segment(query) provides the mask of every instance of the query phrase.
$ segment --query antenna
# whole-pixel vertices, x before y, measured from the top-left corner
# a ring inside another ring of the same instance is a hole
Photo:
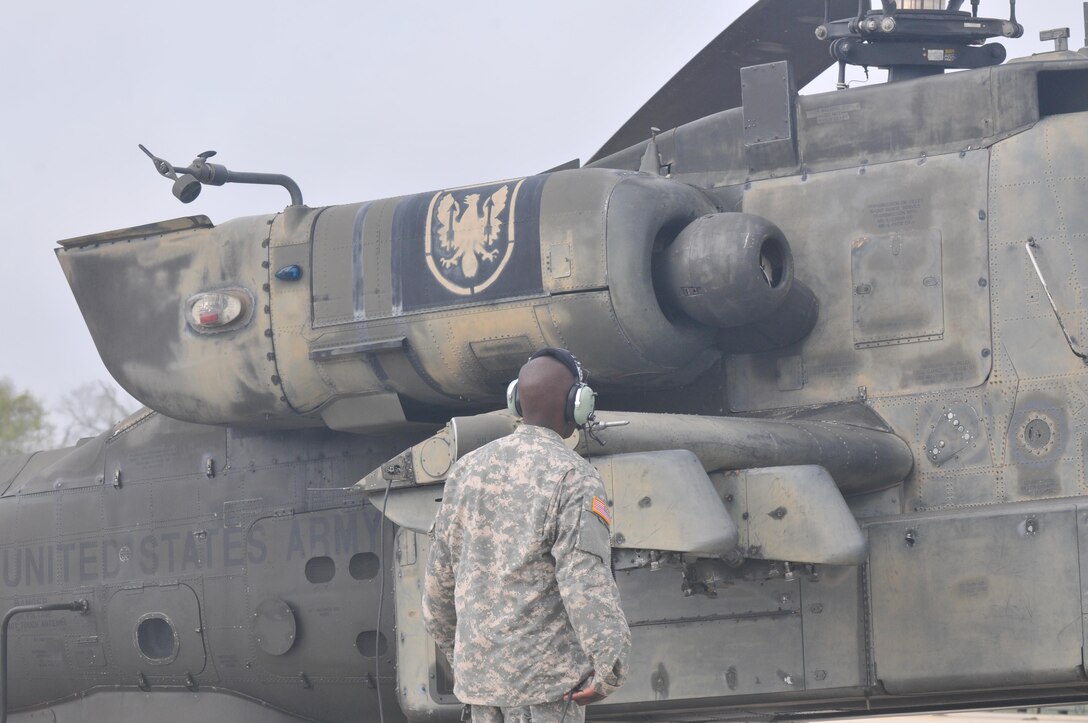
[[[153,155],[142,143],[137,145],[153,162],[157,171],[162,175],[172,180],[177,180],[177,176],[173,169],[172,165],[166,161]]]
[[[1088,361],[1088,355],[1078,350],[1077,343],[1067,330],[1059,310],[1053,297],[1050,292],[1037,260],[1035,251],[1039,246],[1034,237],[1029,237],[1026,243],[1025,248],[1046,296],[1054,313],[1060,328],[1072,352],[1084,361]]]
[[[199,154],[188,167],[175,166],[167,161],[154,155],[143,145],[139,143],[139,148],[150,158],[159,174],[174,181],[173,194],[184,203],[189,203],[199,195],[203,184],[221,186],[227,183],[237,183],[267,185],[279,185],[289,192],[291,199],[291,205],[302,205],[303,201],[301,192],[296,182],[286,175],[278,174],[243,172],[234,172],[221,165],[208,163],[208,159],[216,155],[216,151],[205,151]]]
[[[1040,41],[1054,41],[1055,44],[1054,51],[1068,51],[1068,39],[1070,36],[1070,32],[1069,28],[1057,28],[1051,30],[1041,31],[1039,35]]]

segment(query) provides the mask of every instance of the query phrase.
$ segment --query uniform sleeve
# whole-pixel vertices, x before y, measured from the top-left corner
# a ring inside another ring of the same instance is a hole
[[[422,613],[425,629],[434,639],[452,665],[454,657],[454,645],[457,620],[455,601],[455,577],[449,545],[443,533],[445,528],[442,517],[446,509],[444,504],[435,525],[431,532],[431,542],[427,568],[425,574]]]
[[[595,671],[595,691],[608,696],[622,685],[626,677],[628,655],[630,647],[630,631],[620,605],[618,590],[611,569],[611,553],[608,523],[593,510],[594,498],[605,504],[604,487],[599,477],[572,470],[564,480],[556,514],[556,538],[551,550],[556,563],[556,576],[565,608],[584,651],[590,659]]]

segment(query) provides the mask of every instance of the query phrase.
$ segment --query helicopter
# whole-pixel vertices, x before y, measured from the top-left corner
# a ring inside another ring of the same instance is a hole
[[[650,100],[589,161],[526,177],[315,209],[286,175],[230,172],[207,152],[181,167],[143,150],[185,203],[209,184],[280,184],[291,198],[284,211],[215,224],[199,215],[61,241],[56,253],[107,369],[146,408],[79,446],[0,460],[1,715],[24,720],[459,720],[450,671],[420,623],[420,594],[430,526],[452,462],[518,424],[502,407],[505,385],[537,347],[566,346],[588,368],[602,411],[571,443],[602,472],[613,516],[613,566],[634,639],[628,684],[588,713],[602,720],[808,719],[938,709],[1076,701],[1088,694],[1083,655],[1084,438],[1076,432],[1088,406],[1081,294],[1084,162],[1088,61],[1055,32],[1056,51],[1007,63],[999,42],[1024,33],[1016,18],[981,18],[976,3],[759,0]],[[889,83],[802,96],[796,90],[832,64],[889,68]]]

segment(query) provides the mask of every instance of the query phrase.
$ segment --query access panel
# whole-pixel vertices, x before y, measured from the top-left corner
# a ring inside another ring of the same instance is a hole
[[[150,683],[175,684],[184,683],[187,675],[196,676],[204,670],[206,659],[199,604],[196,593],[189,585],[175,583],[124,588],[115,590],[107,603],[106,612],[111,652],[117,669],[125,680],[135,681],[139,672]]]
[[[870,526],[870,581],[873,642],[876,677],[890,694],[907,694],[936,690],[964,690],[1081,681],[1082,617],[1076,509],[1025,505],[1016,511],[987,509],[965,514],[921,517]]]
[[[755,182],[745,193],[742,211],[766,217],[780,227],[792,249],[797,279],[810,287],[819,301],[819,317],[810,335],[794,346],[759,354],[733,355],[726,362],[729,407],[736,412],[770,409],[979,386],[988,376],[993,357],[990,323],[990,273],[988,261],[988,151],[963,152]]]

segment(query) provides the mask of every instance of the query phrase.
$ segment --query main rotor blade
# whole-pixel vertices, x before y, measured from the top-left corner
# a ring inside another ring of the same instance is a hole
[[[798,88],[803,87],[833,63],[828,44],[815,38],[814,29],[824,21],[824,0],[759,0],[705,47],[648,101],[596,152],[590,163],[647,139],[652,126],[665,130],[741,104],[740,68],[784,59],[790,62]],[[831,0],[829,19],[834,20],[857,15],[858,0]]]

